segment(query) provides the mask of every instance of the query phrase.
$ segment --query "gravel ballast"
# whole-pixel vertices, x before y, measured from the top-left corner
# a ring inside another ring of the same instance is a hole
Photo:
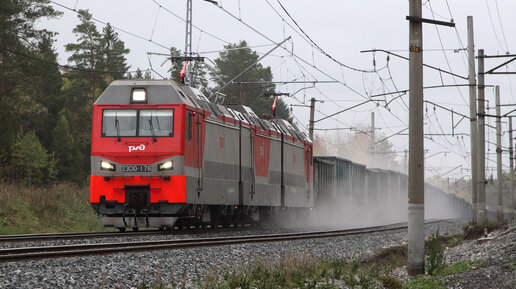
[[[24,262],[16,262],[0,263],[0,288],[127,288],[136,287],[143,279],[144,273],[148,281],[163,279],[166,285],[171,282],[178,284],[185,282],[192,288],[197,287],[196,279],[208,271],[230,269],[238,265],[249,265],[258,258],[273,261],[293,255],[301,255],[317,257],[338,257],[355,259],[372,254],[379,249],[400,244],[406,241],[407,231],[403,230],[322,239],[250,244],[178,250],[167,250],[136,253],[125,253],[96,256],[49,259]],[[440,234],[461,234],[462,222],[456,221],[430,224],[425,226],[427,237],[439,229]],[[468,248],[461,250],[461,246],[446,251],[450,263],[455,261],[454,256],[461,260],[467,257]],[[514,223],[511,231],[501,237],[512,241],[512,258],[514,255]],[[509,250],[505,243],[492,240],[491,243]],[[482,256],[489,253],[480,250],[477,257],[483,260]],[[459,284],[457,280],[449,279],[453,282]]]
[[[447,264],[453,264],[462,261],[477,261],[480,265],[474,270],[455,275],[445,277],[444,279],[450,288],[516,288],[516,221],[512,221],[511,223],[499,230],[493,232],[484,237],[478,239],[465,242],[459,246],[445,249],[445,253]]]

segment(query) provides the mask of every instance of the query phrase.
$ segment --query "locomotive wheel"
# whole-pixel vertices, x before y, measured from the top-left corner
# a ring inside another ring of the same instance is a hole
[[[119,232],[123,233],[124,231],[125,233],[126,229],[125,227],[118,227],[117,230],[118,228]]]
[[[135,232],[139,231],[139,227],[132,227],[132,230]]]

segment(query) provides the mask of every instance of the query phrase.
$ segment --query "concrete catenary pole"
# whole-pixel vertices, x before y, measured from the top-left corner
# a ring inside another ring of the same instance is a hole
[[[314,127],[314,121],[315,107],[315,103],[316,99],[315,98],[311,98],[310,111],[309,129],[309,136],[311,141],[313,141]]]
[[[486,223],[486,200],[485,189],[486,185],[485,180],[485,92],[484,69],[484,50],[479,48],[478,53],[478,146],[478,153],[479,157],[478,162],[478,217],[478,222],[481,224]]]
[[[474,44],[473,17],[468,15],[467,19],[468,41],[468,45],[467,49],[468,53],[468,63],[469,71],[468,75],[469,89],[470,113],[470,128],[471,150],[471,178],[472,200],[472,213],[473,221],[477,223],[478,189],[478,141],[477,120],[476,97],[475,63]]]
[[[509,148],[510,170],[510,181],[509,192],[510,200],[508,206],[510,209],[512,205],[512,208],[511,213],[513,217],[516,212],[515,208],[516,209],[513,205],[515,200],[514,199],[514,158],[513,143],[512,116],[508,117],[509,127]]]
[[[374,166],[375,160],[375,117],[374,112],[371,112],[371,126],[370,147],[370,151],[369,149],[370,155],[370,160],[371,166]]]
[[[422,49],[423,45],[422,28],[422,22],[414,21],[409,21],[409,89],[410,93],[409,104],[409,160],[408,203],[408,265],[407,267],[409,275],[424,274],[424,250],[425,246],[424,242],[425,238],[424,229],[424,154],[423,119],[423,60]],[[409,0],[409,16],[416,18],[422,18],[422,7],[421,0]]]
[[[503,186],[502,163],[502,158],[501,135],[501,119],[500,96],[500,91],[499,86],[495,86],[496,106],[496,143],[497,165],[497,195],[498,199],[497,214],[497,220],[502,222],[503,218]]]

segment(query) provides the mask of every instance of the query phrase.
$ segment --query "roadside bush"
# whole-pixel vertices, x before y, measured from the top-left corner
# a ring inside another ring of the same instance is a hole
[[[445,263],[444,254],[445,246],[443,241],[439,235],[439,229],[429,238],[426,245],[427,263],[427,273],[432,276],[436,274],[445,267]]]
[[[30,131],[26,133],[20,131],[15,142],[12,147],[13,157],[11,166],[14,170],[15,175],[24,179],[29,186],[35,185],[48,184],[54,182],[57,176],[57,172],[55,167],[56,163],[52,154],[49,154],[45,148],[41,144],[34,131]]]

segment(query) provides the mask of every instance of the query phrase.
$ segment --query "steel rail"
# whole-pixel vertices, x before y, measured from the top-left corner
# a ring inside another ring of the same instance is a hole
[[[407,227],[407,222],[387,225],[353,229],[307,232],[264,235],[256,235],[232,237],[199,238],[193,239],[158,240],[134,242],[125,242],[82,244],[42,247],[32,247],[0,249],[0,262],[16,261],[51,258],[93,255],[101,255],[128,252],[135,252],[192,248],[217,246],[264,242],[273,242],[335,237],[389,231],[403,229]],[[429,222],[439,222],[443,220]]]
[[[52,240],[61,240],[80,239],[97,238],[124,237],[154,235],[164,235],[175,234],[175,235],[196,233],[201,232],[211,232],[217,229],[217,232],[232,231],[246,229],[248,224],[243,224],[242,226],[234,227],[228,227],[216,228],[212,227],[208,228],[198,228],[200,227],[181,229],[182,228],[171,230],[145,230],[121,232],[117,231],[105,232],[94,232],[72,233],[53,233],[33,234],[11,235],[0,235],[0,243],[11,242],[39,241]]]
[[[72,233],[58,233],[36,234],[10,235],[4,235],[0,236],[0,243],[10,242],[29,241],[37,241],[52,240],[67,239],[98,238],[117,237],[136,236],[140,235],[157,234],[166,234],[171,232],[166,231],[152,230],[145,230],[136,232],[132,231],[121,233],[117,231],[109,232],[94,232]]]

